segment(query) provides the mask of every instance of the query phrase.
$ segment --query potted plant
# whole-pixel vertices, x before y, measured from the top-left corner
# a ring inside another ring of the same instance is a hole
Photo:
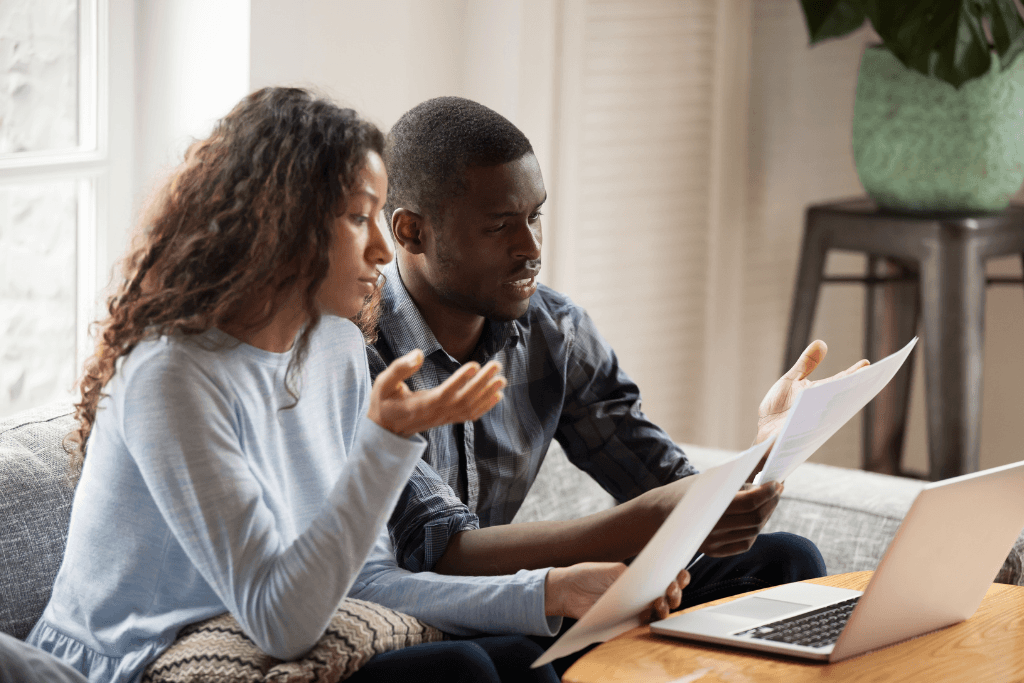
[[[927,211],[997,211],[1005,207],[1024,181],[1024,26],[1024,22],[1014,0],[801,0],[811,44],[848,34],[869,21],[883,42],[866,50],[859,71],[853,125],[854,160],[865,190],[879,205],[896,210]]]

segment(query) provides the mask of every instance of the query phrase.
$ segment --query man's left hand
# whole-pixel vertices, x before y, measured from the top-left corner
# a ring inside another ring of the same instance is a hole
[[[870,364],[868,360],[862,359],[847,369],[825,379],[813,381],[807,378],[824,358],[827,352],[827,345],[822,340],[815,340],[806,348],[792,368],[771,387],[763,399],[759,407],[757,434],[754,441],[755,446],[778,433],[784,423],[799,393],[807,388],[832,381],[850,374]]]

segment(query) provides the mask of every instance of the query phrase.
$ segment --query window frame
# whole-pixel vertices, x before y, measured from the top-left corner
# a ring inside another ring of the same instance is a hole
[[[130,175],[131,155],[111,156],[111,135],[119,136],[120,149],[131,150],[131,106],[133,89],[129,80],[111,96],[111,25],[114,20],[119,30],[127,28],[125,36],[116,47],[119,53],[132,53],[132,25],[131,0],[79,0],[78,55],[78,145],[71,149],[14,153],[0,157],[0,185],[6,185],[68,180],[77,180],[77,216],[75,252],[75,352],[73,361],[76,377],[85,359],[93,351],[89,328],[99,312],[99,297],[112,261],[108,245],[121,244],[127,228],[112,220],[110,208],[118,203],[131,203],[130,187],[115,179]],[[112,110],[122,124],[117,132],[111,127]]]

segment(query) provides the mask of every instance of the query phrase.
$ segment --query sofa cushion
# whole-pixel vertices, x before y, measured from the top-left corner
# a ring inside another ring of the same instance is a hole
[[[923,481],[805,462],[788,478],[781,501],[765,528],[765,532],[786,531],[803,536],[816,544],[823,556],[829,574],[875,569],[916,496],[924,485]],[[553,443],[535,482],[514,521],[519,522],[574,518],[609,507],[615,502],[592,479],[569,462],[557,443]],[[1003,583],[1024,585],[1024,536],[1022,532],[995,579]],[[736,452],[683,444],[683,449],[698,469],[705,469]]]
[[[591,514],[614,506],[615,500],[598,483],[570,462],[558,442],[552,441],[547,454],[523,503],[511,523],[517,523],[547,520],[568,520]]]
[[[786,481],[782,499],[765,527],[764,532],[786,531],[808,538],[816,544],[824,559],[829,575],[871,569],[875,569],[915,498],[924,485],[923,481],[831,466],[809,462],[798,467]],[[686,445],[687,453],[699,468],[709,467],[717,460],[734,452]]]
[[[68,457],[60,444],[74,424],[69,403],[58,403],[19,413],[0,421],[0,521],[0,630],[23,640],[41,614],[49,598],[53,582],[63,557],[73,493],[68,477]]]

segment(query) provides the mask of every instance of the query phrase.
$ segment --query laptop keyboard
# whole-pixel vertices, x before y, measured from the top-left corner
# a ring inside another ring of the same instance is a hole
[[[834,644],[843,629],[859,598],[854,598],[839,603],[753,628],[733,635],[813,647],[821,647]]]

